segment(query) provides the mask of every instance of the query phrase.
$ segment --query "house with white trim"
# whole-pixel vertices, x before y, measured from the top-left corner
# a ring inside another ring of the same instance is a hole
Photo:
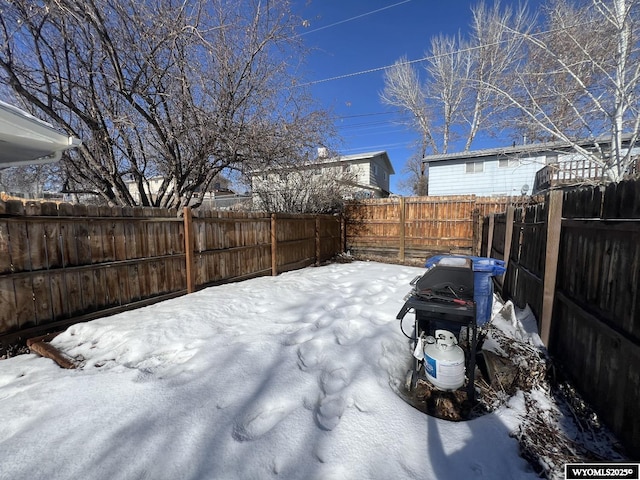
[[[426,156],[422,159],[428,176],[428,194],[433,196],[474,194],[480,196],[515,196],[539,193],[551,188],[602,181],[605,177],[602,167],[572,150],[569,144],[562,142],[547,142],[506,147]],[[580,145],[585,148],[595,148],[593,142]],[[631,165],[631,173],[635,173],[637,161]],[[599,141],[600,147],[605,142]],[[640,147],[635,148],[640,154]]]
[[[319,148],[317,160],[303,165],[282,167],[271,167],[261,170],[257,170],[251,173],[251,181],[255,209],[260,207],[260,196],[255,192],[267,190],[275,192],[284,189],[291,188],[287,179],[292,171],[301,172],[308,172],[308,181],[312,182],[314,177],[332,178],[344,185],[345,199],[379,198],[387,198],[390,194],[390,178],[395,172],[386,151],[379,151],[329,157],[324,149]]]

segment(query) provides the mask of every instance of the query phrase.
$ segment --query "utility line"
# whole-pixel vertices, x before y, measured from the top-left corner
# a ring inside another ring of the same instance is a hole
[[[491,43],[479,45],[458,49],[454,51],[441,54],[432,54],[417,59],[398,62],[392,64],[349,73],[321,79],[299,84],[296,86],[301,87],[311,86],[322,83],[354,77],[387,70],[400,65],[411,65],[442,57],[463,53],[468,53],[485,48],[493,46],[500,46],[510,40],[506,39]],[[569,30],[579,25],[574,25],[553,29],[535,33],[523,34],[523,37],[535,37],[547,34],[558,33]],[[594,21],[590,23],[596,23]]]
[[[396,109],[394,110],[382,112],[375,112],[359,114],[340,116],[336,117],[336,118],[341,120],[345,119],[363,117],[382,115],[389,115],[397,113],[399,113],[402,111],[400,109]]]
[[[298,37],[319,31],[338,25],[354,20],[362,18],[397,6],[410,2],[412,0],[403,0],[403,1],[384,7],[362,14],[343,20],[327,25],[308,31],[299,34]]]

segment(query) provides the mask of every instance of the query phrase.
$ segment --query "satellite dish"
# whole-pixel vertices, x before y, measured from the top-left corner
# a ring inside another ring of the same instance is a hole
[[[521,193],[522,195],[526,195],[530,188],[528,184],[524,184],[521,188]]]

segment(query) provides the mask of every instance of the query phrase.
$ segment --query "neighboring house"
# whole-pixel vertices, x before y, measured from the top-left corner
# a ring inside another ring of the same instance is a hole
[[[254,204],[259,206],[260,200],[255,193],[260,190],[279,191],[290,187],[286,177],[293,171],[298,172],[307,172],[310,181],[316,176],[333,179],[342,184],[343,199],[380,198],[387,198],[390,194],[390,178],[395,172],[386,151],[379,151],[332,157],[326,156],[326,150],[319,148],[317,161],[297,167],[290,167],[272,168],[253,172],[251,176],[252,190],[254,194]]]
[[[148,179],[144,185],[145,192],[150,199],[155,199],[160,188],[165,178],[161,176],[155,176]],[[125,180],[125,183],[129,192],[134,200],[135,204],[140,205],[141,203],[141,197],[135,180]],[[172,188],[171,184],[168,188]]]
[[[568,144],[561,142],[542,143],[427,156],[422,161],[428,166],[428,195],[451,195],[474,194],[481,196],[503,195],[514,196],[539,193],[552,187],[578,184],[590,181],[600,181],[603,177],[602,169],[595,166],[592,162],[571,150]],[[590,144],[584,144],[583,147],[588,148]]]
[[[215,184],[211,190],[203,193],[196,191],[191,203],[194,204],[202,196],[201,207],[219,210],[230,210],[234,209],[240,204],[248,202],[251,196],[237,194],[229,189],[221,187],[219,184]],[[151,199],[155,199],[160,188],[164,180],[163,176],[156,176],[148,179],[144,187],[147,194]],[[137,188],[135,180],[127,180],[125,183],[136,204],[140,205],[141,201],[140,194]],[[169,185],[170,190],[173,185]]]
[[[206,209],[221,210],[246,210],[250,209],[251,196],[247,194],[238,194],[226,188],[215,185],[213,190],[202,194],[202,202],[201,207]],[[201,194],[197,193],[195,194],[199,196]]]
[[[16,107],[0,101],[0,168],[49,163],[60,160],[63,151],[79,146],[82,142],[77,138],[60,133],[51,124],[47,123]]]
[[[386,151],[377,151],[336,157],[328,159],[323,164],[323,170],[328,169],[346,169],[354,176],[352,194],[353,198],[387,198],[390,194],[390,178],[395,172]]]

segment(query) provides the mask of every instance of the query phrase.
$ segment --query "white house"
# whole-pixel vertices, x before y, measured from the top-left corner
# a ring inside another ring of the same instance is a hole
[[[428,195],[451,195],[474,194],[481,196],[489,196],[500,195],[513,196],[537,193],[553,186],[576,184],[586,181],[597,181],[603,179],[603,171],[589,160],[576,153],[567,143],[560,142],[541,143],[427,156],[423,158],[428,174]],[[592,148],[588,142],[583,147]]]
[[[345,198],[387,198],[390,193],[390,178],[395,172],[386,151],[380,151],[331,157],[325,157],[325,149],[318,149],[319,156],[317,161],[299,166],[271,168],[252,172],[251,179],[253,192],[266,189],[274,191],[288,188],[286,178],[291,171],[308,171],[312,180],[314,175],[335,179],[345,185]],[[254,193],[254,201],[260,202]]]
[[[143,187],[147,196],[151,198],[155,198],[160,190],[160,187],[164,181],[164,177],[160,176],[149,177],[143,184]],[[136,204],[140,205],[142,200],[137,184],[135,180],[125,180],[125,184],[127,185],[127,188],[133,199]],[[172,180],[169,186],[169,190],[173,188],[173,182]]]
[[[251,198],[247,195],[238,194],[216,183],[206,192],[197,191],[194,195],[191,204],[201,199],[201,207],[219,210],[228,210],[236,208],[238,205],[246,202]],[[143,187],[148,197],[154,200],[157,196],[161,186],[164,181],[164,177],[160,176],[155,176],[148,179],[144,182]],[[141,197],[135,180],[125,180],[128,190],[137,205],[141,204]],[[173,189],[173,181],[171,181],[168,187],[169,190]]]
[[[328,159],[323,164],[323,169],[347,169],[353,176],[353,195],[368,198],[385,198],[389,196],[390,192],[390,178],[395,172],[386,151],[377,151],[336,157]]]

